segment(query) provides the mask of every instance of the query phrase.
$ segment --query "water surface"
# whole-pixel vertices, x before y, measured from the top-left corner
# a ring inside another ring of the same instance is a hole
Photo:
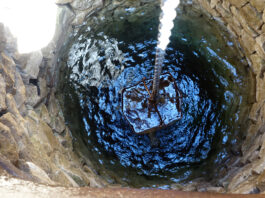
[[[171,72],[183,94],[182,105],[183,117],[172,126],[154,133],[158,141],[157,145],[151,144],[149,135],[138,135],[132,132],[121,111],[121,89],[134,85],[144,78],[151,78],[153,74],[153,67],[157,42],[157,35],[159,8],[139,15],[133,20],[128,20],[135,13],[134,9],[124,10],[124,16],[114,20],[98,17],[84,25],[78,33],[74,34],[66,46],[59,62],[61,69],[59,91],[62,99],[66,119],[75,139],[75,149],[79,150],[92,160],[98,173],[113,183],[122,183],[137,187],[159,187],[168,188],[170,183],[179,182],[184,182],[196,177],[214,178],[218,172],[220,164],[231,156],[240,154],[239,146],[243,135],[241,128],[245,124],[246,114],[250,105],[248,95],[250,77],[243,60],[239,57],[237,49],[232,40],[219,26],[200,14],[182,13],[177,17],[170,41],[166,51],[163,72]]]

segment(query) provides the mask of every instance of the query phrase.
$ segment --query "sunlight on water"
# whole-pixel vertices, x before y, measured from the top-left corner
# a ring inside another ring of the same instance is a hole
[[[171,30],[174,26],[173,20],[174,20],[176,16],[176,12],[175,10],[176,8],[179,4],[179,0],[167,0],[162,3],[162,12],[160,21],[160,25],[158,41],[158,48],[165,50],[170,40],[169,39],[171,34]]]

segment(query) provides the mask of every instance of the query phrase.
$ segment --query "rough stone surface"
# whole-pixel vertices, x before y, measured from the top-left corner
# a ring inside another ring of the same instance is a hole
[[[80,25],[84,22],[85,18],[94,13],[97,9],[102,8],[103,4],[104,3],[100,0],[96,0],[98,1],[87,1],[91,3],[87,3],[86,7],[88,8],[84,9],[81,9],[78,7],[82,5],[75,5],[75,7],[73,8],[80,10],[76,15],[74,21],[73,19],[72,24],[76,26]],[[74,1],[72,6],[74,6],[75,2],[79,2],[78,1]],[[80,3],[75,3],[78,4]],[[83,3],[85,3],[84,1]],[[83,6],[82,8],[84,8]]]
[[[6,42],[6,38],[4,36],[0,36],[0,54],[5,48]],[[0,23],[0,35],[4,35],[5,33],[4,28],[4,24]]]
[[[52,123],[51,122],[51,119],[47,108],[46,105],[42,104],[41,104],[37,111],[38,111],[39,114],[42,120],[48,124]]]
[[[39,68],[43,58],[42,53],[40,50],[39,51],[33,52],[30,54],[28,59],[27,60],[26,66],[24,70],[30,77],[30,78],[37,79],[39,71]]]
[[[66,130],[65,121],[58,102],[52,94],[51,103],[48,102],[51,88],[47,86],[46,76],[51,75],[48,70],[56,59],[53,44],[48,48],[43,49],[44,54],[40,51],[22,55],[17,55],[15,40],[10,34],[4,26],[0,24],[0,40],[0,138],[0,174],[8,174],[19,178],[47,184],[69,186],[82,186],[92,184],[99,187],[103,185],[100,178],[95,173],[91,179],[84,170],[79,157],[73,152],[72,141],[69,129]],[[62,38],[58,34],[52,43]],[[50,103],[49,107],[50,112],[47,110],[45,103]]]
[[[210,6],[211,8],[215,8],[218,2],[219,4],[221,2],[221,0],[211,0],[210,2]]]
[[[103,5],[103,1],[101,0],[94,0],[96,1],[88,0],[78,0],[74,1],[72,4],[71,2],[71,7],[72,5],[73,9],[77,10],[82,11],[93,8],[95,8],[99,5]]]
[[[256,42],[255,39],[246,32],[243,30],[241,34],[242,43],[243,41],[244,43],[244,44],[248,45],[248,48],[246,48],[246,53],[250,55],[251,53],[252,55],[255,50],[255,46]]]
[[[7,108],[5,99],[6,91],[6,85],[4,80],[1,74],[0,75],[0,112],[2,112],[6,110]]]
[[[65,4],[71,3],[74,1],[72,0],[55,0],[55,3],[60,5]]]
[[[21,138],[23,134],[22,130],[20,130],[18,124],[15,119],[14,115],[13,115],[9,112],[5,114],[1,117],[0,118],[0,122],[5,125],[9,128],[12,134],[12,135],[16,141],[17,142],[21,142]]]
[[[28,167],[29,171],[32,175],[41,179],[41,182],[45,183],[43,184],[48,184],[52,185],[55,184],[49,177],[46,172],[36,165],[34,163],[30,162],[26,162],[26,163]]]
[[[18,71],[16,71],[15,76],[15,85],[16,93],[14,97],[16,102],[17,106],[21,113],[23,112],[23,106],[26,100],[26,89],[22,79]]]
[[[130,5],[130,1],[124,1],[120,0],[108,2],[100,0],[56,0],[55,2],[60,5],[57,22],[57,29],[53,40],[48,47],[36,52],[17,56],[16,61],[16,43],[14,38],[3,24],[0,24],[0,155],[0,174],[4,173],[17,177],[43,183],[67,186],[82,186],[86,185],[97,187],[108,185],[104,180],[93,171],[91,163],[73,152],[73,148],[70,129],[65,124],[60,105],[54,94],[53,86],[56,80],[53,75],[56,67],[58,49],[62,46],[67,35],[78,26],[90,17],[94,13],[105,5],[109,5],[108,13],[119,17],[118,6]],[[183,190],[218,192],[245,193],[265,192],[265,119],[265,96],[264,92],[265,82],[265,43],[265,24],[264,0],[195,0],[187,4],[195,9],[200,8],[214,19],[222,23],[238,40],[242,48],[242,54],[249,59],[249,66],[255,75],[256,97],[249,115],[250,123],[245,141],[241,149],[243,156],[231,160],[230,165],[223,168],[228,170],[222,179],[218,183],[218,187],[198,180],[184,186],[172,185],[172,188]],[[137,6],[149,3],[150,0],[134,1]],[[97,190],[93,189],[93,197],[100,196],[102,189]],[[30,83],[28,79],[35,79],[36,83]],[[120,192],[127,193],[121,190],[116,196],[122,196]],[[141,191],[142,198],[146,191]],[[109,195],[108,189],[105,194]]]
[[[4,78],[5,79],[6,87],[6,91],[14,93],[15,91],[14,87],[15,81],[15,64],[13,60],[7,55],[5,53],[1,53],[2,61],[0,61],[0,72]]]
[[[246,4],[243,8],[240,9],[239,16],[240,17],[241,17],[243,22],[247,24],[255,30],[258,30],[261,26],[263,23],[262,19],[262,15],[252,6],[250,4]]]
[[[39,94],[38,93],[38,87],[34,85],[33,85],[29,84],[31,85],[26,86],[26,95],[27,97],[26,104],[33,107],[37,105],[41,100],[41,98]]]
[[[250,0],[250,4],[258,10],[258,12],[262,12],[265,8],[265,1],[261,0]]]
[[[265,63],[265,36],[264,38],[265,28],[264,24],[265,20],[265,12],[264,7],[265,1],[261,0],[223,0],[221,4],[215,3],[219,1],[197,0],[202,10],[213,17],[215,16],[216,11],[220,14],[219,21],[226,26],[229,31],[239,42],[242,48],[242,54],[249,60],[248,62],[255,79],[253,86],[256,90],[254,97],[252,109],[249,113],[249,126],[247,130],[246,139],[243,144],[241,149],[243,156],[237,160],[230,166],[227,166],[229,170],[223,178],[219,180],[220,185],[227,186],[226,192],[237,193],[253,193],[264,192],[265,188],[265,181],[264,177],[265,173],[264,162],[264,158],[265,154],[263,145],[265,140],[265,129],[264,125],[265,105],[264,99],[265,99],[264,89],[265,85],[264,81]],[[209,9],[209,1],[213,5]],[[228,12],[230,14],[225,14],[224,10]]]
[[[256,41],[258,45],[264,54],[265,52],[265,33],[262,34],[256,38]]]
[[[221,15],[221,16],[226,18],[231,17],[231,13],[225,9],[224,8],[221,3],[220,1],[218,4],[217,2],[216,9]]]
[[[1,123],[0,124],[0,151],[1,155],[5,156],[8,159],[14,164],[17,164],[19,158],[17,144],[13,137],[9,128]]]
[[[230,3],[238,8],[242,7],[244,5],[249,1],[247,0],[229,0]]]
[[[252,65],[254,73],[258,76],[259,74],[260,76],[261,68],[265,66],[265,60],[260,57],[256,52],[254,55],[253,53],[250,57],[251,62],[252,60]]]

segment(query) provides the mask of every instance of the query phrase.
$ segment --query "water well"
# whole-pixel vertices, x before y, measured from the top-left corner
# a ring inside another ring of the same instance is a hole
[[[264,187],[264,77],[264,2],[259,0],[243,1],[228,0],[216,1],[202,0],[182,1],[177,9],[178,15],[174,22],[174,26],[163,64],[163,73],[169,72],[175,80],[182,95],[181,105],[182,117],[171,126],[153,133],[153,143],[148,135],[140,135],[133,132],[122,114],[121,101],[123,88],[133,86],[144,78],[148,79],[152,77],[157,43],[160,9],[160,1],[118,1],[57,0],[58,10],[56,32],[52,42],[46,47],[34,53],[17,54],[15,40],[4,27],[0,25],[0,50],[1,54],[0,63],[0,93],[0,174],[51,185],[103,187],[107,190],[111,187],[123,187],[171,189],[178,190],[235,193],[264,193]]]

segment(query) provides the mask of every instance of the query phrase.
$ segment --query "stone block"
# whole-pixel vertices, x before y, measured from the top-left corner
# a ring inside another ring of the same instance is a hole
[[[264,101],[265,99],[265,94],[264,90],[265,86],[265,78],[260,78],[260,76],[257,76],[256,79],[256,93],[257,101]]]
[[[17,106],[13,97],[13,95],[12,95],[8,93],[7,95],[6,93],[6,101],[8,109],[8,112],[12,113],[16,118],[16,120],[20,120],[23,119],[20,114],[17,108]]]
[[[264,23],[261,29],[261,32],[264,33],[265,33],[265,25]]]
[[[221,0],[211,0],[210,2],[210,6],[211,8],[215,8],[218,2],[219,4],[221,2]]]
[[[42,79],[44,78],[39,78],[39,80],[36,85],[35,83],[34,85],[32,84],[26,85],[26,105],[28,105],[32,107],[35,107],[39,105],[41,101],[44,101],[48,94],[48,88],[47,90],[46,80]]]
[[[246,51],[247,55],[253,54],[254,51],[255,53],[255,46],[256,42],[254,38],[247,33],[246,31],[242,30],[241,37],[242,40],[241,43],[244,47],[245,51]]]
[[[5,35],[4,30],[4,24],[0,23],[0,53],[3,52],[4,49],[6,44],[6,39],[4,35]]]
[[[39,72],[40,65],[42,61],[43,57],[41,50],[37,51],[30,53],[29,58],[27,60],[26,66],[24,70],[28,75],[29,73],[30,78],[37,79]]]
[[[89,10],[81,11],[79,11],[72,22],[72,25],[77,26],[82,24],[83,23],[86,16],[89,15],[90,11],[91,13],[93,9],[91,7]]]
[[[4,79],[0,73],[0,112],[2,112],[6,110],[7,108],[5,99],[6,91],[6,85]]]
[[[66,173],[64,172],[66,171],[60,170],[58,171],[57,171],[52,179],[55,181],[65,184],[67,186],[75,187],[79,187],[77,183]]]
[[[37,110],[41,118],[45,123],[49,124],[51,123],[51,119],[47,108],[44,104],[41,104],[39,108]]]
[[[259,36],[258,35],[258,33],[251,28],[246,22],[244,18],[240,15],[240,13],[239,9],[234,6],[231,6],[231,11],[233,15],[233,19],[237,19],[238,23],[239,21],[240,26],[242,26],[248,34],[249,34],[253,37]],[[234,21],[236,20],[231,20]]]
[[[10,57],[6,54],[2,52],[1,54],[2,60],[3,65],[11,69],[14,69],[15,67],[15,63],[11,57]]]
[[[263,0],[250,0],[250,4],[258,10],[258,12],[262,12],[265,8],[265,1]]]
[[[230,7],[231,5],[228,0],[223,0],[223,1],[222,5],[225,10],[229,12],[231,12]]]
[[[64,121],[64,119],[60,116],[59,115],[51,118],[51,124],[50,122],[51,127],[54,131],[58,133],[62,133],[65,129],[66,127]]]
[[[49,177],[45,171],[43,170],[38,166],[31,162],[26,162],[27,167],[28,165],[28,169],[30,173],[30,174],[38,178],[41,182],[46,184],[53,185],[55,184]]]
[[[39,117],[34,111],[30,110],[28,115],[25,119],[28,126],[29,135],[29,139],[31,143],[38,152],[38,153],[42,153],[43,160],[46,157],[45,161],[48,161],[48,156],[50,155],[56,150],[60,149],[60,145],[58,141],[53,134],[52,130],[46,123],[42,121]]]
[[[0,124],[0,153],[8,159],[14,164],[16,164],[19,158],[18,153],[18,149],[17,144],[13,137],[9,128],[1,123]]]
[[[102,5],[103,7],[103,1],[101,0],[75,0],[75,1],[71,3],[71,7],[72,5],[73,9],[77,10],[82,11],[89,9],[91,9],[93,6],[98,5]]]
[[[250,54],[250,59],[252,63],[253,73],[254,71],[255,75],[260,75],[261,69],[261,68],[265,67],[265,60],[260,57],[262,56],[260,56],[256,53],[251,55]]]
[[[198,0],[199,4],[210,13],[211,13],[210,9],[211,11],[210,3],[209,2],[211,1],[202,0]]]
[[[17,143],[21,139],[22,135],[22,130],[20,130],[17,122],[15,118],[12,114],[8,112],[9,113],[4,114],[1,118],[0,116],[0,122],[8,127],[9,127],[10,130],[13,136]]]
[[[244,23],[249,25],[251,27],[256,31],[261,27],[263,23],[262,19],[262,15],[252,6],[249,4],[247,4],[239,10],[239,17],[242,19],[240,20],[245,22]]]
[[[230,3],[238,8],[239,8],[243,6],[247,3],[248,3],[248,0],[229,0]]]
[[[25,125],[25,121],[23,117],[21,115],[18,109],[15,101],[13,97],[13,95],[9,94],[7,94],[6,97],[7,108],[8,112],[12,113],[13,117],[14,116],[19,128],[18,130],[24,132],[22,133],[28,136],[28,131]]]
[[[74,1],[72,0],[55,0],[55,3],[59,5],[61,5],[71,3]]]
[[[262,17],[263,21],[264,23],[265,21],[265,9],[264,9]]]
[[[265,52],[265,33],[262,34],[256,38],[256,41],[258,45],[264,54]]]
[[[48,144],[49,142],[50,147],[55,150],[59,149],[60,145],[59,141],[58,140],[53,133],[52,129],[45,123],[41,121],[39,125],[39,128],[43,129],[42,130],[42,135],[45,135],[45,138],[42,139],[45,140]],[[38,131],[38,128],[37,129]]]
[[[226,22],[228,23],[228,27],[229,25],[235,32],[237,36],[241,36],[242,30],[243,28],[241,24],[235,16],[231,16],[233,17],[226,18]]]
[[[216,5],[216,10],[220,13],[222,17],[227,18],[231,17],[233,15],[225,9],[223,7],[221,3],[219,1]]]
[[[253,29],[253,28],[246,24],[243,24],[242,26],[247,33],[253,37],[253,38],[258,36],[260,34],[258,32]]]
[[[3,170],[10,175],[17,178],[24,180],[32,181],[39,182],[35,180],[31,177],[31,176],[20,170],[13,164],[4,156],[3,157],[0,153],[0,173],[2,169]],[[9,176],[7,181],[12,178],[10,177]],[[20,179],[19,181],[21,181]],[[2,193],[1,194],[2,196]]]
[[[0,72],[5,80],[6,86],[6,91],[9,92],[14,93],[15,91],[14,87],[15,81],[15,64],[13,60],[5,54],[3,53],[1,53],[2,60],[2,64],[0,61]]]
[[[15,74],[15,84],[16,94],[14,96],[15,101],[19,110],[21,111],[22,110],[22,106],[23,106],[26,100],[26,89],[21,77],[18,71],[16,71]]]
[[[52,92],[50,96],[50,99],[48,105],[48,111],[50,116],[57,116],[59,113],[59,103],[55,98],[54,92]]]
[[[239,34],[235,31],[234,27],[230,26],[232,25],[227,25],[227,28],[228,32],[236,38],[238,38]]]
[[[38,94],[38,90],[37,86],[33,85],[29,84],[31,85],[27,85],[26,88],[26,97],[27,95],[26,105],[28,105],[32,107],[34,107],[41,101],[41,97]]]
[[[202,8],[206,10],[209,14],[215,17],[220,17],[220,15],[216,10],[211,8],[210,6],[210,2],[203,0],[198,0],[199,3]]]

